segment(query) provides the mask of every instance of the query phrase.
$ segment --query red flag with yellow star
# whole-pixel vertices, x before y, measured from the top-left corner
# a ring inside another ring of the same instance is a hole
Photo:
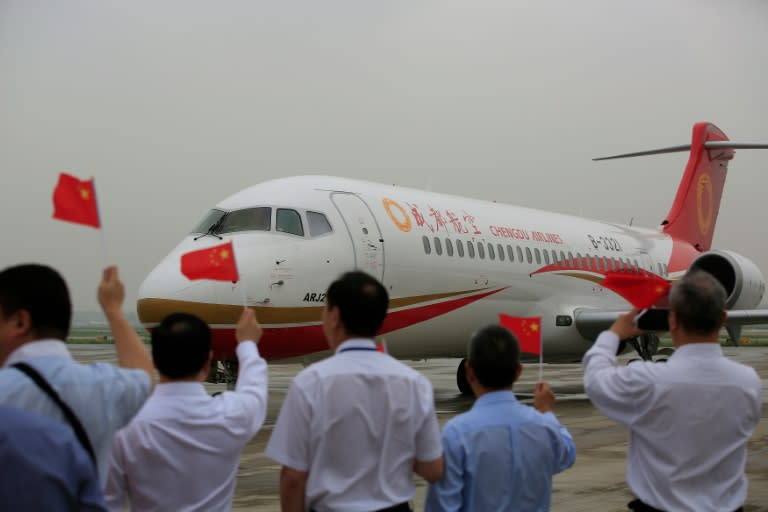
[[[646,272],[638,274],[630,273],[608,272],[600,285],[611,290],[620,295],[638,309],[646,309],[652,307],[660,299],[668,294],[670,287],[670,283],[663,278],[654,274]]]
[[[521,352],[531,354],[539,355],[542,353],[541,338],[541,317],[515,317],[503,314],[499,314],[500,325],[508,329],[517,337]]]
[[[53,193],[53,201],[54,207],[53,218],[61,220],[89,226],[100,229],[100,221],[93,179],[87,180],[82,180],[65,173],[60,173],[58,182]]]
[[[227,243],[187,253],[181,256],[181,273],[191,280],[204,279],[235,282],[239,280],[239,276],[233,250],[232,241]]]

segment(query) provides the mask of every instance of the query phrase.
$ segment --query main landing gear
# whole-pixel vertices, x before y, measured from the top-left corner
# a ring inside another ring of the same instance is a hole
[[[228,390],[234,390],[238,373],[238,360],[213,360],[206,381],[210,383],[225,383]]]
[[[668,357],[674,353],[674,349],[666,347],[659,349],[659,337],[653,334],[646,333],[626,341],[637,353],[643,361],[666,362]],[[630,363],[639,359],[631,359]],[[625,345],[622,341],[621,348]]]

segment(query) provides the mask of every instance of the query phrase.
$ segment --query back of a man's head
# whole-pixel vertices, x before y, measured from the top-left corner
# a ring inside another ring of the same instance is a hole
[[[358,271],[352,271],[344,274],[331,284],[327,291],[326,300],[329,308],[338,307],[341,320],[348,335],[369,338],[374,337],[380,328],[387,313],[389,300],[387,291],[380,282],[368,274]]]
[[[164,318],[160,324],[152,330],[152,354],[155,366],[161,375],[170,379],[184,379],[193,377],[201,371],[208,359],[211,348],[211,332],[209,326],[199,318],[193,315],[185,313],[173,313]]]
[[[688,273],[672,287],[669,300],[670,308],[675,314],[680,327],[686,332],[691,334],[708,335],[718,331],[721,325],[722,315],[725,310],[727,294],[721,283],[708,273],[701,271],[693,271]]]
[[[25,264],[6,268],[0,273],[0,309],[4,316],[10,316],[21,310],[25,310],[29,313],[32,332],[35,339],[50,338],[65,339],[69,332],[72,314],[72,307],[69,292],[65,281],[57,271],[48,266],[35,264]]]
[[[519,363],[520,351],[518,341],[510,331],[503,327],[496,325],[490,325],[479,330],[470,339],[468,350],[468,360],[479,383],[485,388],[495,390],[505,389],[511,387],[516,377]]]

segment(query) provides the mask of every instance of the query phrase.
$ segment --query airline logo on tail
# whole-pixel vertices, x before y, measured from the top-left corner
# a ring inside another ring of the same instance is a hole
[[[702,235],[707,235],[712,225],[714,215],[713,208],[713,194],[712,181],[709,174],[705,172],[700,175],[698,182],[696,201],[697,209],[698,226]]]

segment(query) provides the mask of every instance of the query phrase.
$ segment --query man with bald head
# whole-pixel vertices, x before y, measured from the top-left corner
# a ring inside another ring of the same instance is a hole
[[[633,323],[638,310],[621,315],[608,331],[602,332],[583,360],[585,390],[595,406],[606,415],[631,429],[626,481],[637,498],[628,505],[634,511],[740,511],[747,495],[747,480],[745,474],[748,441],[761,417],[761,380],[753,369],[725,358],[719,343],[719,333],[726,320],[725,304],[727,295],[721,284],[707,272],[693,271],[684,276],[671,290],[669,320],[670,331],[676,350],[665,365],[647,361],[617,367],[616,356],[619,341],[642,334]]]

